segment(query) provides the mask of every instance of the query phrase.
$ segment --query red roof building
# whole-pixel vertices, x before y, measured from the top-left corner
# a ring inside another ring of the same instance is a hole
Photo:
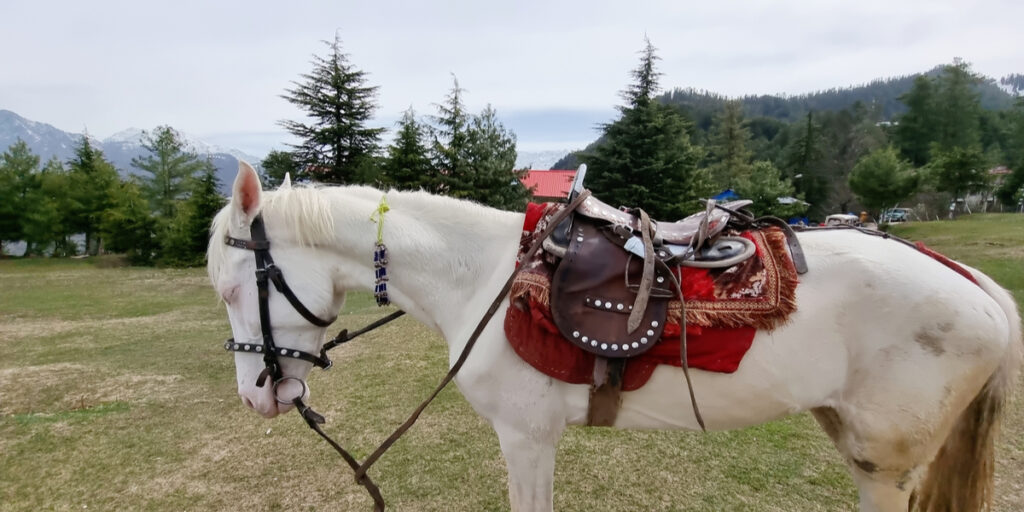
[[[576,173],[576,170],[529,170],[521,180],[524,186],[532,190],[534,200],[539,201],[555,201],[567,198]]]

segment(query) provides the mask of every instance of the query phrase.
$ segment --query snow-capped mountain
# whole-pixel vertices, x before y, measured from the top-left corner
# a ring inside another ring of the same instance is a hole
[[[47,124],[26,119],[10,111],[0,109],[0,151],[5,150],[19,139],[24,140],[36,155],[40,155],[43,162],[56,155],[60,160],[65,161],[74,156],[74,148],[78,143],[82,135],[69,133]],[[90,141],[99,146],[99,141],[90,135]]]
[[[238,150],[208,143],[193,135],[178,131],[180,138],[184,144],[185,148],[199,155],[227,154],[241,160],[252,163],[257,163],[262,159]],[[133,127],[116,133],[102,140],[103,146],[112,145],[119,145],[124,148],[132,148],[141,146],[145,130]]]
[[[26,119],[11,111],[0,109],[0,151],[3,151],[19,139],[26,142],[34,154],[39,155],[44,162],[55,156],[64,163],[74,157],[74,150],[83,135],[75,133],[69,133],[47,124]],[[148,151],[142,145],[144,130],[136,128],[128,128],[102,140],[89,135],[90,142],[96,147],[101,148],[105,156],[118,170],[123,175],[135,174],[139,172],[131,164],[131,159],[148,155]],[[192,136],[181,134],[186,147],[202,158],[209,158],[217,169],[217,175],[220,180],[222,192],[228,192],[237,171],[238,161],[243,160],[257,165],[261,159],[238,150],[212,145]]]
[[[517,169],[527,168],[532,169],[539,169],[543,170],[550,169],[553,164],[572,151],[568,149],[562,149],[560,150],[528,151],[518,151],[515,167]]]

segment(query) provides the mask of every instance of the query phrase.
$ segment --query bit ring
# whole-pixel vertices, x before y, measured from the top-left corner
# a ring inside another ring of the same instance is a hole
[[[279,380],[275,381],[272,388],[275,400],[280,404],[288,405],[292,405],[296,402],[294,401],[303,398],[308,390],[307,385],[304,380],[297,377],[292,377],[283,377]],[[302,390],[298,396],[288,401],[282,400],[278,395],[278,386],[282,383],[289,380],[294,380],[299,382],[302,386]]]

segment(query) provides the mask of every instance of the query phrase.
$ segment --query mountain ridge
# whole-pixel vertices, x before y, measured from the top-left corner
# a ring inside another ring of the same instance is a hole
[[[721,109],[726,101],[739,100],[743,106],[746,118],[765,117],[787,122],[792,122],[803,117],[810,111],[838,111],[852,106],[858,101],[866,105],[877,105],[881,111],[882,119],[888,121],[905,112],[907,108],[898,98],[910,91],[916,78],[922,76],[935,77],[942,73],[943,66],[939,65],[925,72],[876,79],[866,83],[842,87],[837,87],[795,95],[777,94],[746,95],[735,97],[730,97],[709,91],[676,87],[658,96],[657,100],[690,112],[699,125],[703,124],[708,112]],[[1011,108],[1014,102],[1013,88],[1006,83],[1007,76],[1002,81],[982,75],[977,75],[979,81],[974,86],[974,91],[978,94],[982,108],[989,110],[999,110]]]
[[[107,160],[111,162],[122,176],[137,175],[141,172],[130,164],[132,159],[147,156],[148,152],[142,145],[144,130],[136,128],[126,128],[104,139],[100,139],[90,134],[68,132],[43,122],[28,119],[10,110],[0,108],[0,151],[5,150],[20,139],[26,142],[33,153],[39,156],[43,162],[55,157],[64,163],[73,158],[75,149],[82,137],[87,137],[92,145],[102,150]],[[184,146],[202,158],[209,158],[215,167],[220,184],[220,192],[229,193],[240,159],[257,165],[261,159],[238,150],[207,143],[196,137],[181,132]]]

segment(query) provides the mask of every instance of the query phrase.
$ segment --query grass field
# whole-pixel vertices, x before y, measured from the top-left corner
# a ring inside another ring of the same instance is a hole
[[[235,394],[233,360],[220,346],[229,333],[227,320],[201,270],[99,268],[90,261],[4,260],[0,262],[0,510],[370,510],[370,501],[334,453],[293,414],[269,422],[244,409]],[[740,431],[705,434],[678,432],[633,432],[591,428],[570,428],[560,445],[555,482],[557,511],[671,510],[676,511],[855,511],[856,491],[836,451],[808,414]],[[313,403],[328,419],[327,430],[361,458],[390,433],[445,373],[447,357],[442,339],[405,317],[336,351],[334,369],[312,375]],[[452,388],[445,390],[412,430],[371,471],[392,510],[445,512],[507,510],[504,466],[493,431]],[[1024,302],[1024,216],[977,215],[956,221],[914,224],[894,228],[895,233],[924,241],[937,250],[985,270]],[[996,511],[1024,510],[1024,399],[1012,403],[998,452]],[[381,314],[367,294],[352,296],[337,325],[360,326]]]

